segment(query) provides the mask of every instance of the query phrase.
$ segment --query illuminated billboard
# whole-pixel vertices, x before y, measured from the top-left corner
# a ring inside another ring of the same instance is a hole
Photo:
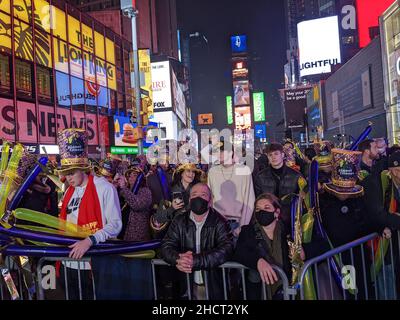
[[[172,108],[171,82],[170,73],[170,66],[169,61],[164,61],[162,62],[155,62],[151,63],[151,76],[152,80],[153,100],[154,111],[158,111],[159,109],[163,109]]]
[[[356,0],[357,16],[358,29],[359,37],[359,44],[361,48],[367,46],[371,40],[370,35],[370,27],[379,27],[379,17],[395,0]]]
[[[232,75],[233,79],[246,78],[248,77],[248,73],[247,60],[243,58],[239,58],[241,59],[235,59],[232,64]]]
[[[233,82],[234,96],[233,100],[234,106],[249,105],[250,103],[250,99],[249,82],[248,80],[244,80],[242,81],[235,81]]]
[[[132,147],[137,146],[138,140],[140,135],[138,130],[136,130],[137,124],[135,123],[132,124],[129,117],[119,116],[114,116],[113,121],[114,119],[114,138],[115,146],[119,146]],[[147,143],[145,139],[147,130],[151,128],[157,128],[157,123],[150,122],[147,126],[143,127],[143,147],[149,147],[152,143]]]
[[[227,119],[227,124],[233,124],[233,113],[232,96],[226,96],[226,101]]]
[[[234,111],[235,117],[235,126],[236,130],[242,130],[251,129],[252,124],[251,117],[251,110],[250,106],[245,106],[241,107],[235,107]]]
[[[305,21],[302,22],[297,25],[298,32],[299,52],[300,74],[301,77],[317,74],[328,73],[332,72],[332,66],[341,63],[341,55],[339,35],[338,16],[332,16],[324,18]]]
[[[242,53],[247,51],[247,36],[245,35],[237,35],[231,37],[231,48],[233,53]]]
[[[265,112],[264,93],[262,92],[256,92],[254,93],[253,94],[253,103],[254,121],[256,122],[265,121]]]

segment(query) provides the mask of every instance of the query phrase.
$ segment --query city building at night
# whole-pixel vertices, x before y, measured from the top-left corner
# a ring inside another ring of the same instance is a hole
[[[130,86],[129,52],[132,44],[97,21],[63,1],[48,2],[43,0],[27,1],[14,0],[0,2],[0,18],[3,28],[9,28],[0,34],[0,111],[0,138],[35,145],[55,145],[57,132],[65,128],[74,127],[85,128],[89,135],[89,152],[92,157],[99,157],[110,149],[109,118],[116,113],[129,113],[132,109],[132,98]]]
[[[387,134],[390,143],[400,143],[400,59],[400,9],[397,2],[394,2],[383,14],[380,19],[382,53],[385,96],[385,104],[386,108],[388,133]]]

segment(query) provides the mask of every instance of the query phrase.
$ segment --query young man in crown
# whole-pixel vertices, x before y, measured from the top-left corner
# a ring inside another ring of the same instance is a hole
[[[64,195],[60,216],[60,218],[79,225],[91,231],[93,234],[84,240],[78,241],[71,246],[70,258],[79,259],[87,252],[91,246],[100,242],[104,242],[108,239],[117,237],[122,227],[120,205],[118,195],[114,186],[103,177],[90,175],[90,167],[87,155],[87,135],[85,131],[81,129],[65,129],[59,133],[58,141],[60,149],[61,161],[61,166],[58,170],[59,174],[65,176],[69,186]]]

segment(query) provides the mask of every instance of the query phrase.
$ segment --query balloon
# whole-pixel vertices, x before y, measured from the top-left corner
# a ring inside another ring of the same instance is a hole
[[[14,228],[15,227],[22,229],[33,231],[43,232],[46,233],[59,235],[69,237],[74,237],[85,238],[85,236],[82,236],[78,233],[71,232],[67,231],[58,230],[50,228],[38,226],[21,224],[14,224]]]
[[[69,233],[75,237],[85,238],[92,234],[91,232],[75,224],[47,214],[32,210],[24,208],[18,208],[11,213],[19,220],[23,220],[32,222],[46,226],[61,231]]]
[[[1,158],[0,167],[0,174],[4,173],[7,167],[9,156],[10,146],[8,142],[4,140],[3,143]]]
[[[170,197],[170,193],[168,180],[163,170],[160,166],[157,166],[157,174],[160,184],[162,188],[163,198],[165,200],[171,200]]]
[[[71,249],[66,247],[59,247],[37,246],[29,246],[9,245],[2,250],[2,254],[12,256],[20,256],[43,257],[65,257],[69,256]],[[124,254],[138,252],[146,250],[151,250],[159,248],[161,241],[150,241],[148,242],[141,242],[133,243],[128,246],[116,246],[108,248],[100,248],[92,247],[86,252],[85,256],[97,256],[101,255]]]
[[[69,246],[82,239],[77,237],[70,237],[58,235],[50,234],[42,232],[35,232],[26,230],[22,230],[15,227],[7,228],[0,226],[0,234],[2,234],[11,237],[20,238],[26,240],[49,243],[59,245]],[[104,247],[121,246],[129,246],[133,243],[128,241],[114,240],[109,240],[104,243],[100,243],[94,246],[100,248]]]
[[[372,128],[371,124],[369,124],[356,140],[353,143],[349,148],[349,150],[354,151],[356,151],[358,147],[358,146],[362,141],[366,139],[369,134],[372,130]]]
[[[310,208],[315,208],[316,204],[316,200],[318,189],[318,169],[319,165],[317,161],[313,160],[311,163],[309,171],[309,182],[310,188],[309,186],[310,202]]]
[[[145,175],[142,171],[137,177],[134,185],[132,189],[133,194],[136,195],[138,194],[139,188],[145,176]]]
[[[16,144],[14,148],[10,159],[8,163],[6,171],[5,170],[2,183],[0,187],[0,216],[1,220],[3,219],[6,213],[5,211],[6,207],[7,200],[11,192],[15,190],[11,189],[16,186],[15,180],[17,177],[17,170],[19,162],[23,155],[24,147],[20,144]],[[1,221],[4,222],[5,223],[6,221]]]
[[[41,164],[43,167],[44,166],[46,165],[48,161],[48,157],[41,157],[38,162],[40,163],[40,164],[36,164],[29,173],[17,191],[15,195],[11,201],[7,209],[8,213],[15,209],[18,205],[24,194],[29,187],[33,182],[36,177],[42,170]]]
[[[291,232],[291,236],[294,241],[295,233],[295,228],[296,216],[296,212],[298,204],[299,199],[298,196],[294,196],[291,202],[291,225],[292,227]]]

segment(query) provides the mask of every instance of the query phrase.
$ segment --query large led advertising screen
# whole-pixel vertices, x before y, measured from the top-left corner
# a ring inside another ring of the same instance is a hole
[[[315,19],[301,22],[297,25],[298,31],[300,74],[301,77],[317,74],[328,73],[332,72],[332,66],[341,63],[341,56],[339,35],[338,16],[325,17],[327,18]]]

